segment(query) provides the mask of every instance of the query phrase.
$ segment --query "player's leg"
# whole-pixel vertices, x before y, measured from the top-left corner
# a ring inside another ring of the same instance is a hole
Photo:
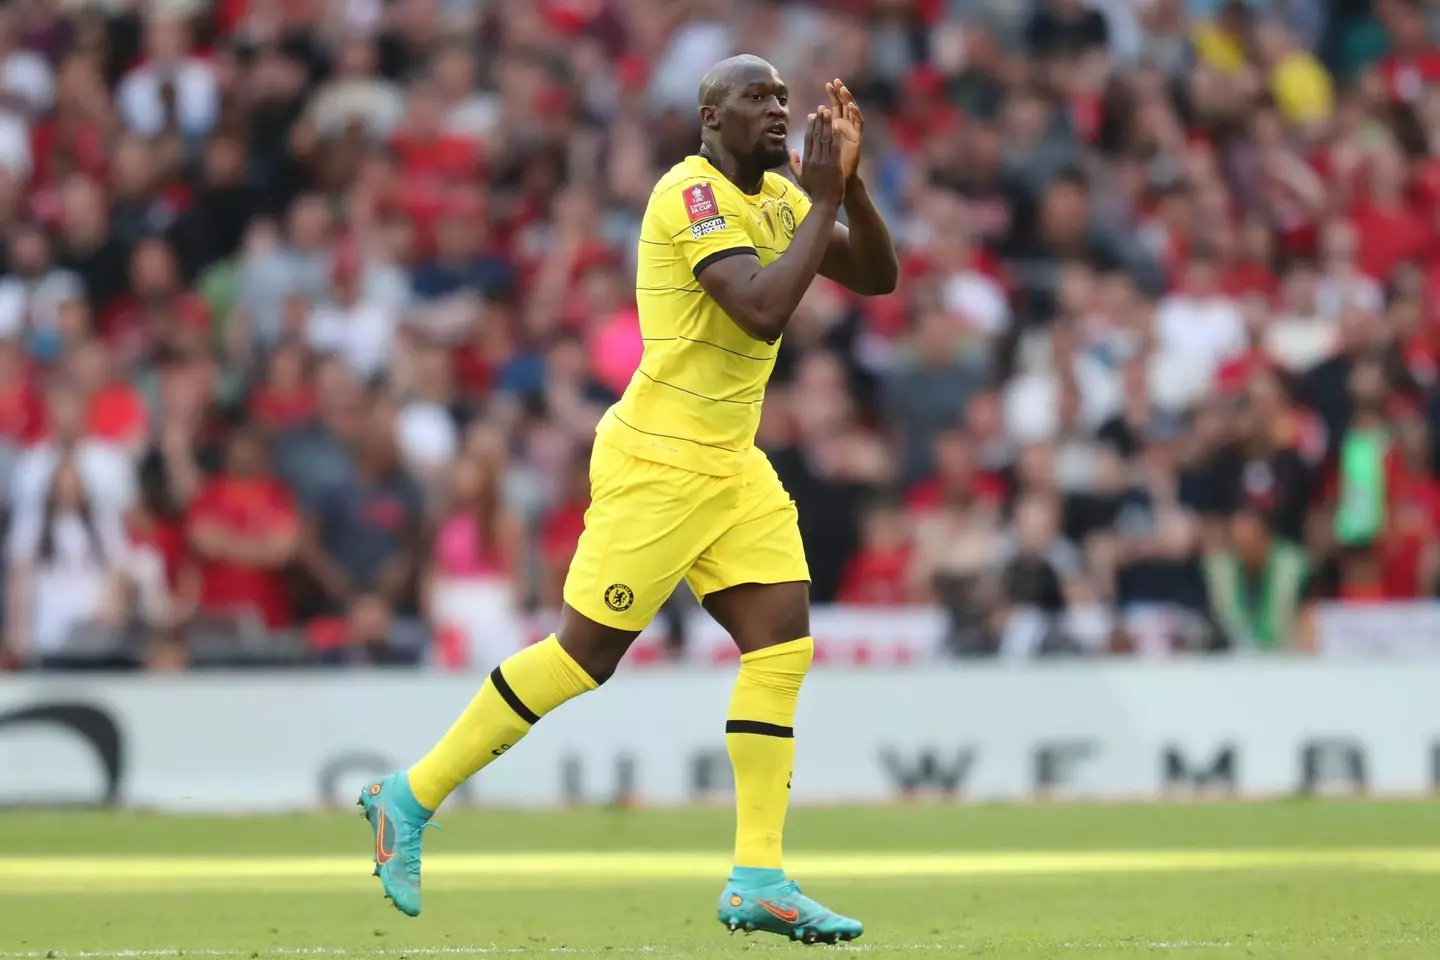
[[[814,654],[809,622],[809,577],[794,506],[764,456],[756,452],[748,468],[738,521],[699,557],[688,578],[707,611],[732,635],[742,655],[727,719],[726,741],[734,772],[736,799],[735,865],[719,905],[720,920],[732,929],[767,930],[811,943],[854,939],[862,933],[861,923],[837,914],[805,896],[784,874],[782,845],[795,753],[794,719],[799,693]]]
[[[592,501],[565,587],[565,605],[557,633],[511,656],[491,673],[467,708],[433,749],[409,770],[369,785],[360,800],[376,834],[376,872],[395,905],[410,916],[419,913],[421,833],[435,810],[458,785],[516,746],[542,716],[609,679],[633,640],[655,614],[693,560],[693,551],[713,538],[713,521],[706,518],[704,485],[691,489],[693,474],[630,458],[608,447],[597,447],[592,459]]]

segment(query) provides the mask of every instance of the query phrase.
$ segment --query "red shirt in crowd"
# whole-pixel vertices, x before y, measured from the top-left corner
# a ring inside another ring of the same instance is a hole
[[[836,597],[842,603],[876,606],[888,606],[905,604],[913,599],[907,589],[907,576],[913,550],[907,543],[892,548],[883,549],[867,546],[860,549],[845,565]]]
[[[146,437],[149,427],[149,413],[143,398],[135,388],[125,383],[112,383],[100,389],[91,397],[88,412],[88,434],[92,437],[119,445],[126,446]]]
[[[316,396],[313,386],[303,385],[296,389],[284,390],[271,387],[262,387],[252,395],[248,408],[250,416],[255,422],[273,430],[281,431],[301,425],[308,421],[315,410]]]
[[[1397,463],[1392,462],[1387,481],[1388,503],[1387,507],[1388,523],[1383,552],[1383,575],[1386,596],[1393,598],[1415,598],[1419,593],[1420,566],[1427,546],[1440,536],[1440,483],[1426,471],[1410,473]]]
[[[1433,237],[1433,230],[1418,212],[1408,207],[1383,209],[1368,202],[1361,202],[1352,213],[1351,220],[1358,234],[1358,265],[1368,275],[1383,284],[1389,281],[1392,271],[1403,262],[1422,260],[1429,251]]]
[[[1418,101],[1425,87],[1440,83],[1440,50],[1426,50],[1413,57],[1392,53],[1380,62],[1379,69],[1387,91],[1392,98],[1410,103]]]
[[[0,438],[24,445],[34,443],[44,436],[46,419],[42,397],[33,380],[27,373],[13,378],[0,378]]]
[[[296,531],[299,517],[291,496],[284,486],[270,478],[242,479],[221,475],[207,482],[191,505],[187,518],[187,528],[191,535],[204,525],[217,525],[228,537],[255,540]],[[200,599],[201,609],[218,613],[253,608],[270,627],[286,625],[290,619],[289,597],[283,568],[268,568],[198,556],[197,563],[202,583]]]

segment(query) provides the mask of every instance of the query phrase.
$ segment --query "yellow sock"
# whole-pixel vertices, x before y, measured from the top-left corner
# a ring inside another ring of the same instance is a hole
[[[800,689],[813,657],[813,640],[807,637],[743,655],[728,714],[726,740],[735,780],[737,820],[735,866],[778,869],[782,867],[782,839],[795,751],[793,722]]]
[[[437,745],[408,771],[409,784],[417,801],[432,812],[463,782],[514,746],[542,716],[570,699],[596,688],[597,684],[560,645],[554,635],[511,656],[492,672],[473,700]]]

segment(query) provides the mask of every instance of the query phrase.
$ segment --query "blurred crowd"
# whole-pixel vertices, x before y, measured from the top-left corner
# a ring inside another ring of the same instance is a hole
[[[1435,480],[1440,322],[1440,6],[1417,0],[776,0],[13,0],[0,7],[0,467],[6,485],[3,664],[179,665],[272,655],[327,662],[420,662],[434,655],[430,608],[447,583],[484,583],[515,610],[554,610],[587,504],[587,456],[596,419],[628,383],[641,349],[631,287],[637,225],[653,182],[697,145],[696,83],[713,61],[746,50],[777,64],[802,115],[840,75],[868,115],[864,174],[901,247],[901,288],[869,301],[817,280],[788,329],[759,436],[798,505],[818,603],[943,605],[954,652],[979,656],[1019,642],[1038,652],[1305,647],[1314,601],[1432,597],[1440,574],[1440,489]]]

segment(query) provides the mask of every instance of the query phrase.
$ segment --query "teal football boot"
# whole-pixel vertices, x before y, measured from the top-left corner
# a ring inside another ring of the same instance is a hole
[[[718,918],[730,931],[760,931],[785,936],[791,940],[808,944],[831,944],[854,940],[863,933],[863,925],[858,921],[838,914],[803,894],[797,884],[787,879],[782,870],[736,867],[719,901]]]
[[[362,791],[358,802],[375,835],[374,875],[380,878],[386,897],[402,912],[409,916],[418,916],[421,910],[421,859],[422,835],[433,813],[420,805],[411,791],[406,773],[401,772],[369,784]]]

